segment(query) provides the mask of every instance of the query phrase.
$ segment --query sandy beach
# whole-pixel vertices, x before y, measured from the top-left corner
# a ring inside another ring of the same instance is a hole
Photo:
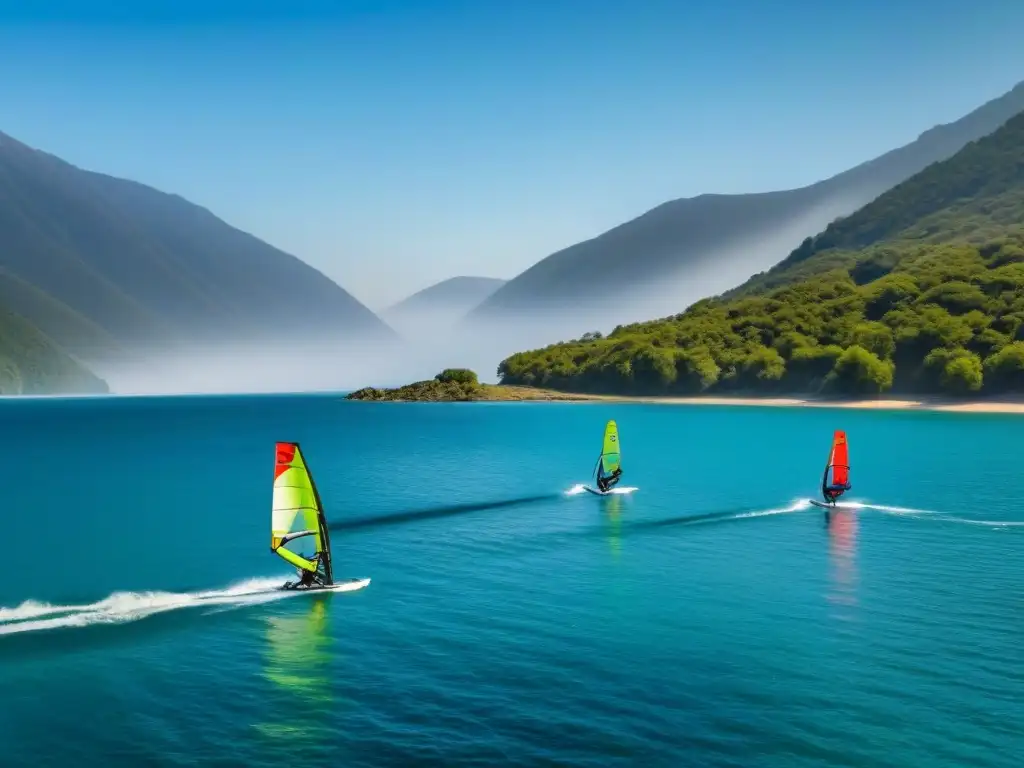
[[[532,387],[484,383],[464,402],[612,402],[666,405],[841,408],[852,409],[901,410],[972,413],[1024,414],[1024,399],[961,400],[936,397],[821,398],[813,397],[643,396],[607,395],[565,392]],[[380,389],[379,393],[389,395],[385,397],[374,396],[366,399],[370,401],[391,402],[444,402],[455,401],[439,398],[418,396],[417,392],[403,398],[401,389]],[[361,391],[347,395],[345,399],[351,399],[353,394],[358,396]]]
[[[961,401],[935,398],[898,399],[894,398],[856,399],[772,398],[734,397],[593,397],[581,396],[587,399],[671,405],[720,405],[775,407],[801,407],[931,411],[944,412],[1024,414],[1024,401],[996,400]]]

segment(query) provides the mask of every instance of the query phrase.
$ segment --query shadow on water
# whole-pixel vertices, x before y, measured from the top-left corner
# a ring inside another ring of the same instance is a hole
[[[374,528],[463,515],[478,512],[530,505],[559,498],[560,494],[544,494],[487,502],[477,502],[429,507],[370,517],[347,520],[338,520],[329,522],[330,530],[352,530]]]

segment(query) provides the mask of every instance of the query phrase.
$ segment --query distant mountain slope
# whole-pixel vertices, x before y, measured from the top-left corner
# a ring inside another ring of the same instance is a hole
[[[457,276],[425,288],[384,310],[381,315],[387,322],[402,331],[404,327],[425,320],[431,324],[455,322],[505,284],[506,280],[495,278],[471,276]]]
[[[177,196],[162,193],[141,184],[85,171],[0,133],[0,268],[8,278],[0,291],[32,323],[47,330],[59,344],[85,359],[111,352],[111,341],[121,350],[150,350],[188,344],[197,337],[208,343],[257,338],[280,339],[296,334],[348,334],[389,339],[394,333],[350,294],[298,259],[224,223],[208,211]],[[19,294],[19,285],[36,289],[33,297]]]
[[[1024,108],[1024,82],[1001,97],[986,104],[958,121],[926,130],[916,141],[826,180],[800,189],[749,195],[706,195],[668,202],[597,237],[552,254],[507,283],[467,316],[468,325],[486,319],[564,314],[568,302],[576,316],[585,314],[587,307],[600,306],[607,322],[623,322],[614,312],[637,312],[641,306],[653,315],[726,288],[745,277],[776,263],[798,238],[820,230],[839,216],[849,214],[932,163],[950,157],[968,142],[986,136]],[[613,295],[619,299],[615,305],[608,301]]]
[[[0,395],[100,394],[108,392],[107,384],[69,356],[46,336],[20,316],[6,309],[0,299]]]
[[[510,356],[498,367],[502,381],[571,391],[656,394],[714,392],[876,394],[891,389],[908,393],[1024,393],[1024,117],[1021,113],[989,136],[969,144],[953,157],[929,167],[805,243],[777,268],[723,297],[705,300],[672,317],[618,328],[607,337],[594,336]]]
[[[51,339],[61,339],[64,346],[77,351],[84,359],[103,360],[115,357],[123,352],[121,345],[108,333],[94,323],[34,286],[0,268],[0,307],[14,312],[23,318],[34,318],[38,329]]]
[[[995,133],[970,143],[951,158],[934,164],[880,196],[853,214],[829,225],[822,233],[808,238],[784,260],[766,272],[753,276],[741,286],[726,293],[725,297],[757,294],[838,268],[850,268],[854,278],[874,279],[897,264],[882,251],[869,251],[866,259],[864,249],[880,243],[903,242],[907,243],[986,242],[1007,234],[1024,233],[1024,117],[1023,112],[1010,119]]]

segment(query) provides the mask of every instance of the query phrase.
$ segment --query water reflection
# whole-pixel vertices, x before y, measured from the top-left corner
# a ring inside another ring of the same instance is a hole
[[[829,538],[831,588],[828,599],[837,608],[836,617],[848,620],[854,618],[852,607],[857,605],[857,587],[856,546],[858,519],[856,513],[843,510],[833,510],[826,516]]]
[[[618,558],[621,552],[621,527],[622,499],[620,495],[613,494],[603,499],[603,512],[606,518],[609,545],[610,545],[613,557]]]
[[[275,738],[306,738],[322,734],[325,715],[331,711],[333,702],[329,668],[332,655],[329,648],[331,640],[328,630],[328,619],[331,594],[308,596],[309,605],[297,616],[268,616],[265,636],[267,644],[263,677],[272,683],[282,696],[274,697],[271,711],[280,715],[280,720],[256,726],[260,731]]]

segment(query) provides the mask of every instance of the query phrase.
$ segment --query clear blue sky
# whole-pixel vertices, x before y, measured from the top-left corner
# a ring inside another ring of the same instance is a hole
[[[709,192],[745,192],[793,187],[818,180],[914,139],[930,125],[953,120],[1024,79],[1024,3],[1007,0],[863,0],[855,3],[770,0],[432,0],[221,2],[217,0],[56,2],[0,1],[0,130],[83,167],[134,179],[201,203],[226,220],[316,265],[375,310],[437,280],[461,273],[511,277],[549,253],[640,214],[667,199]]]

